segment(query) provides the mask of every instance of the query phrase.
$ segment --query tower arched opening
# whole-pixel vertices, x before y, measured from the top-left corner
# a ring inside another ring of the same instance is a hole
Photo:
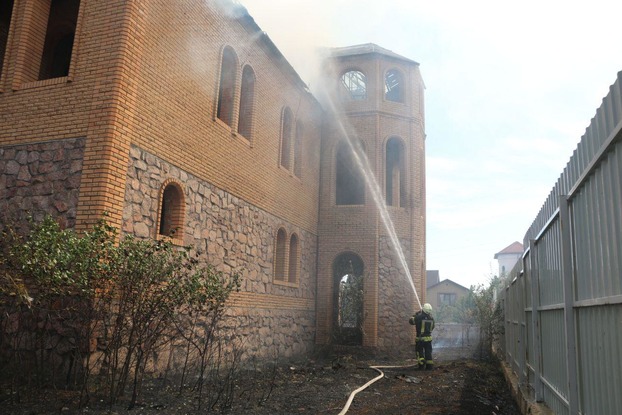
[[[333,342],[336,344],[351,345],[362,345],[363,339],[364,301],[364,264],[361,258],[353,253],[347,252],[339,255],[333,263],[333,284],[334,290],[333,302],[334,306],[333,315]]]

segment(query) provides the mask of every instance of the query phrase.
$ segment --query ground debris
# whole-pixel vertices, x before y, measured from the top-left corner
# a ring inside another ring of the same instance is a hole
[[[402,380],[408,383],[420,383],[421,381],[421,379],[416,377],[403,374],[399,374],[401,375],[396,375],[395,378],[399,380]]]
[[[355,396],[348,415],[403,414],[447,414],[460,415],[481,414],[516,415],[520,413],[511,396],[497,363],[493,361],[463,359],[441,362],[433,371],[420,371],[413,367],[389,369],[382,369],[386,376]],[[242,374],[236,382],[232,405],[225,411],[213,407],[206,412],[217,414],[243,415],[329,414],[338,413],[344,406],[350,393],[378,375],[370,366],[379,362],[365,361],[341,363],[322,361],[284,365],[278,368],[272,377],[269,371]],[[65,415],[84,414],[102,415],[159,414],[184,414],[203,413],[207,409],[197,410],[196,393],[179,394],[179,388],[172,383],[146,379],[140,406],[132,411],[127,411],[127,401],[110,406],[100,402],[100,398],[93,397],[85,407],[78,409],[71,395],[80,391],[21,391],[22,399],[18,402],[11,400],[6,385],[0,384],[0,403],[3,414],[12,415],[61,413]]]

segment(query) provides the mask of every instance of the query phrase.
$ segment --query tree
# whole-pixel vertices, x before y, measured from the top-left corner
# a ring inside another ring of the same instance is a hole
[[[481,284],[475,287],[471,287],[473,294],[473,299],[475,315],[475,320],[480,324],[480,336],[481,340],[480,355],[486,355],[492,353],[492,348],[493,342],[498,335],[503,334],[504,327],[503,322],[503,312],[499,304],[496,303],[494,294],[500,283],[499,277],[493,276],[487,286]]]

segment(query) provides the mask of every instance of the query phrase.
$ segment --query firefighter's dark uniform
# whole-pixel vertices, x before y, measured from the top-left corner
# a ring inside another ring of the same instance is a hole
[[[432,332],[435,325],[433,317],[422,310],[409,319],[410,324],[415,325],[416,331],[416,350],[419,368],[430,370],[433,368],[432,347]]]

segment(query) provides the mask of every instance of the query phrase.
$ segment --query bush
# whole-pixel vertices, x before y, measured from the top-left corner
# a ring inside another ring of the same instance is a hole
[[[188,247],[177,247],[167,241],[140,240],[128,235],[118,241],[117,231],[103,219],[81,237],[70,230],[62,230],[54,220],[48,217],[38,224],[33,224],[31,233],[24,239],[9,229],[3,233],[0,241],[1,257],[0,293],[3,307],[0,343],[4,352],[3,359],[8,369],[3,374],[12,373],[12,382],[16,387],[34,379],[40,385],[50,383],[56,387],[72,384],[82,388],[84,397],[88,397],[89,377],[94,368],[100,368],[110,403],[115,402],[131,384],[130,408],[135,404],[148,363],[154,363],[169,343],[188,327],[179,322],[187,319],[208,321],[213,331],[222,314],[225,303],[232,291],[239,288],[238,274],[227,276],[200,262]],[[203,348],[211,347],[209,339]]]

